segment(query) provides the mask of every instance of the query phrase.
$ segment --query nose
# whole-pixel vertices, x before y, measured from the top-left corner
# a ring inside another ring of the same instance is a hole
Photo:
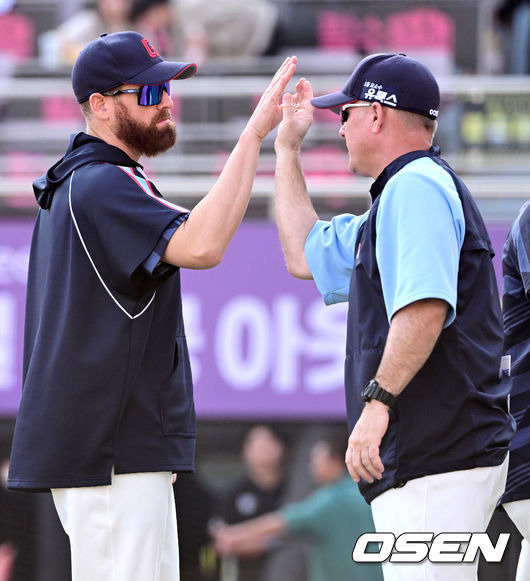
[[[341,124],[339,131],[339,136],[343,138],[345,138],[345,124]]]
[[[158,106],[160,108],[165,108],[167,107],[171,109],[173,106],[173,101],[168,93],[164,90],[162,94],[162,99]]]

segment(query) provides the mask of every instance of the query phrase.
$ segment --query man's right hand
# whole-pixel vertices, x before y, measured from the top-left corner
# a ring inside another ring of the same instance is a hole
[[[301,144],[312,123],[314,107],[310,104],[313,93],[310,83],[303,78],[296,84],[296,94],[284,94],[282,105],[283,119],[279,126],[275,146],[277,160],[275,172],[275,216],[282,247],[289,273],[297,278],[310,279],[312,275],[305,256],[305,240],[318,218],[308,195],[301,163]]]
[[[276,127],[280,121],[282,116],[279,104],[281,96],[285,88],[292,77],[296,69],[297,57],[293,56],[286,59],[277,71],[266,90],[264,92],[247,125],[247,129],[257,136],[260,141],[264,139],[272,129]]]

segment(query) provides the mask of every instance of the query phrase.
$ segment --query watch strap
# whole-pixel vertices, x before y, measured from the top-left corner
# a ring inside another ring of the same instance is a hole
[[[392,408],[395,404],[396,397],[386,390],[374,379],[373,379],[365,385],[362,391],[362,396],[364,401],[368,402],[373,399],[379,401]]]

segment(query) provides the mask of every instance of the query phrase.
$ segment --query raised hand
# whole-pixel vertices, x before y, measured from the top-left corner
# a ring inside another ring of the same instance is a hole
[[[313,97],[313,92],[310,82],[303,78],[298,81],[295,94],[286,93],[283,98],[282,108],[283,112],[283,118],[278,131],[278,135],[276,141],[276,147],[286,147],[292,149],[299,149],[303,140],[313,121],[313,115],[314,107],[310,104]]]
[[[297,57],[287,57],[274,76],[269,85],[263,94],[247,125],[247,130],[253,131],[259,139],[263,140],[269,132],[277,126],[282,117],[280,102],[281,95],[296,70]]]

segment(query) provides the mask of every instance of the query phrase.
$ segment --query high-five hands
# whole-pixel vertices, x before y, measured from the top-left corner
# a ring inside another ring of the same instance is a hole
[[[280,124],[275,144],[276,148],[283,147],[291,149],[299,149],[304,138],[312,124],[314,108],[311,103],[313,96],[313,92],[310,82],[303,78],[298,81],[295,94],[285,93],[283,97],[282,107],[283,113],[282,123]]]
[[[267,88],[264,92],[247,125],[247,129],[253,131],[261,141],[263,140],[270,131],[276,127],[281,120],[282,116],[280,105],[280,98],[288,83],[291,79],[296,69],[297,57],[287,57],[283,63],[279,68]]]

